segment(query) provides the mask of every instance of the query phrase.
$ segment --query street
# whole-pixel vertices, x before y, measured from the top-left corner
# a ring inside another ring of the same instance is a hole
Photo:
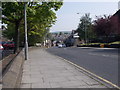
[[[115,84],[118,84],[118,49],[109,49],[93,48],[80,48],[78,47],[64,48],[53,47],[46,50],[51,53],[61,57],[70,61],[88,70],[93,73],[94,73],[99,76]]]

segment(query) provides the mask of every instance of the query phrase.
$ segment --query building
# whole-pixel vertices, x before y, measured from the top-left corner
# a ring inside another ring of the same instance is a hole
[[[120,0],[118,3],[118,11],[120,8]]]
[[[116,17],[114,16],[118,17],[119,23],[120,21],[120,9],[111,17]]]
[[[115,32],[113,32],[113,36],[116,38],[114,38],[115,40],[113,41],[119,41],[120,39],[119,40],[120,36],[120,9],[114,14],[113,15],[111,18],[112,22],[113,20],[114,27],[115,31],[114,29]],[[120,2],[119,0],[119,4],[120,6]],[[112,41],[112,38],[111,39]]]
[[[57,41],[63,41],[71,35],[71,31],[59,31],[57,32],[51,32],[52,36],[52,40],[53,39]]]
[[[52,38],[51,36],[52,40],[51,38],[53,46],[55,46],[60,43],[64,43],[65,40],[71,35],[71,31],[57,31],[55,32],[51,32],[51,34]]]

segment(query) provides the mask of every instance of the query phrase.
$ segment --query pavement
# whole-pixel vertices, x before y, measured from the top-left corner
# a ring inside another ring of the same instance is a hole
[[[43,48],[31,48],[33,49],[29,51],[29,59],[24,62],[23,73],[21,85],[21,88],[107,88],[106,86],[95,80],[87,75],[81,70],[77,68],[69,63],[65,61],[61,58],[59,58],[56,56],[49,53]]]

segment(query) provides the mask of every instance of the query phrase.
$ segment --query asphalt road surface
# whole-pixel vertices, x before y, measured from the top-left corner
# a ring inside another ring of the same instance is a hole
[[[103,78],[110,81],[111,82],[117,85],[118,85],[118,81],[120,76],[118,75],[120,75],[118,70],[120,70],[118,66],[120,66],[117,64],[120,63],[120,62],[118,62],[118,49],[109,49],[93,48],[82,48],[76,47],[72,48],[74,47],[68,48],[70,47],[66,48],[63,48],[53,47],[48,49],[47,50],[47,51],[55,55],[59,56],[72,62],[92,72],[93,73],[94,73]]]

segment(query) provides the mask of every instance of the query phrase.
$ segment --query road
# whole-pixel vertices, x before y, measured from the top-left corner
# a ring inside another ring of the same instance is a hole
[[[61,57],[70,61],[88,70],[93,73],[94,73],[103,78],[110,81],[111,82],[117,85],[118,85],[118,65],[119,67],[118,62],[118,49],[109,49],[93,48],[78,48],[80,47],[62,48],[53,47],[46,50],[51,53]]]

